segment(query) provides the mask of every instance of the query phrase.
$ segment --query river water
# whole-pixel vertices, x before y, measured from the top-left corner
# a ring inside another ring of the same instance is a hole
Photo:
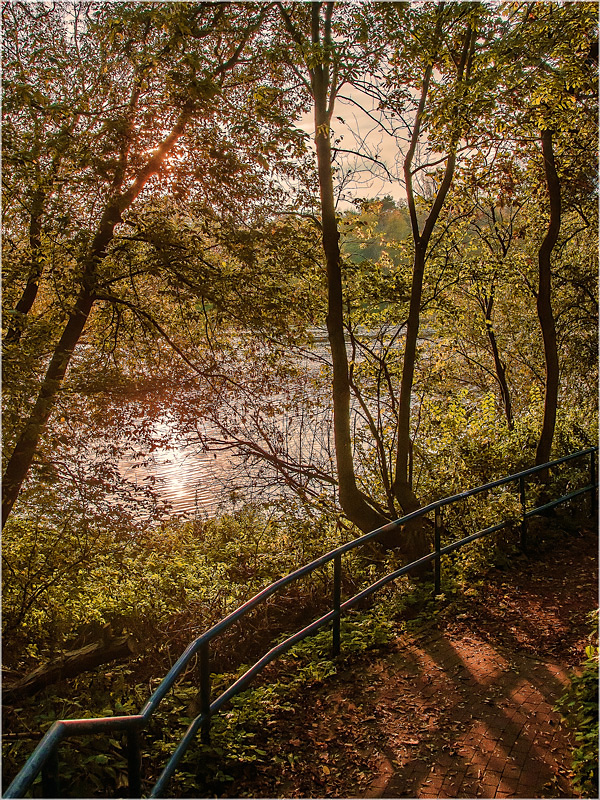
[[[175,417],[167,413],[154,423],[152,433],[168,444],[152,448],[152,452],[143,457],[124,459],[119,462],[119,470],[123,478],[138,489],[151,489],[159,500],[169,505],[170,514],[185,515],[194,518],[213,518],[226,500],[225,480],[230,470],[231,456],[218,450],[208,451],[197,440],[181,437]]]
[[[193,446],[181,443],[168,449],[164,448],[157,450],[149,460],[142,465],[126,461],[120,463],[120,470],[123,476],[138,487],[151,486],[161,500],[169,503],[173,514],[204,518],[214,517],[223,498],[222,478],[227,468],[226,460],[221,457],[216,460],[213,454],[200,452]]]
[[[166,413],[156,425],[156,433],[163,441],[167,440],[169,445],[154,449],[151,454],[142,461],[123,460],[119,466],[121,475],[138,487],[151,487],[159,499],[168,503],[172,514],[185,515],[194,518],[213,518],[219,511],[231,506],[227,484],[235,457],[230,449],[216,449],[206,451],[197,438],[192,440],[183,438],[178,434],[176,420]],[[313,346],[315,352],[324,360],[330,360],[325,336],[321,334]],[[309,424],[314,438],[315,427],[322,427],[323,419],[316,413]],[[281,418],[279,427],[287,432],[288,426],[296,421],[293,415]],[[290,431],[290,438],[298,440],[298,425]],[[322,447],[330,450],[332,443],[327,441]],[[324,436],[329,440],[331,430]],[[307,367],[309,372],[316,367]]]

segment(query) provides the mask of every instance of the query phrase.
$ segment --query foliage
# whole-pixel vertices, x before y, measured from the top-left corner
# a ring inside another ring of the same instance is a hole
[[[341,537],[322,521],[285,518],[273,510],[246,507],[232,515],[198,525],[189,523],[123,535],[111,542],[106,531],[78,544],[72,531],[61,548],[58,534],[38,526],[35,532],[15,517],[6,527],[5,558],[13,570],[16,563],[26,565],[21,583],[5,584],[5,643],[12,653],[21,650],[20,642],[37,642],[23,657],[6,662],[22,669],[74,644],[73,639],[108,621],[115,630],[128,630],[140,639],[140,653],[126,664],[89,672],[70,681],[68,694],[61,683],[5,709],[5,726],[17,736],[5,740],[5,778],[20,768],[30,749],[27,730],[35,743],[37,733],[57,718],[137,713],[166,670],[191,639],[274,579],[338,544]],[[272,715],[290,708],[312,687],[349,664],[354,654],[386,644],[398,629],[417,629],[459,609],[462,595],[484,590],[482,576],[490,565],[506,565],[515,551],[516,533],[510,529],[475,543],[444,559],[442,597],[432,598],[430,582],[412,585],[406,577],[380,592],[374,608],[345,615],[341,620],[342,660],[331,658],[331,631],[328,627],[301,642],[267,670],[257,685],[236,698],[227,712],[214,719],[212,746],[194,744],[174,782],[175,791],[193,794],[199,784],[214,792],[243,766],[265,757],[254,741],[257,731],[266,729]],[[293,618],[300,608],[328,610],[331,599],[331,573],[324,570],[301,584],[287,600],[285,593],[264,610],[266,616],[246,618],[252,637],[234,630],[213,648],[213,698],[248,669],[239,663],[261,655],[273,640],[306,623],[306,617]],[[63,752],[61,773],[73,792],[81,795],[85,786],[121,788],[126,782],[121,737],[101,736]],[[195,673],[192,668],[169,697],[164,699],[146,735],[148,780],[157,778],[158,771],[173,750],[185,726],[199,711]],[[395,556],[356,555],[344,559],[344,592],[354,592],[399,565]],[[472,522],[510,511],[500,496],[468,518],[468,509],[446,521],[449,540],[472,530]],[[83,552],[94,566],[82,569],[76,557]],[[40,563],[51,580],[41,585]],[[28,605],[25,601],[37,590],[39,602]],[[14,620],[21,609],[21,627],[15,631]]]
[[[323,523],[320,537],[315,521],[282,519],[247,506],[234,515],[200,524],[172,525],[111,540],[107,530],[78,540],[74,531],[56,531],[39,525],[34,529],[15,517],[7,524],[4,544],[6,569],[14,572],[16,563],[26,566],[19,578],[5,584],[4,608],[5,644],[17,655],[20,642],[29,643],[27,652],[6,662],[19,670],[72,647],[78,638],[109,622],[113,632],[128,631],[140,640],[140,655],[127,665],[90,672],[71,681],[68,695],[60,685],[19,703],[19,708],[5,708],[5,722],[15,734],[24,725],[39,730],[58,718],[136,713],[147,697],[149,686],[156,686],[154,675],[163,673],[188,642],[263,586],[339,543],[339,538]],[[293,666],[292,677],[248,691],[233,702],[232,711],[215,721],[215,752],[199,744],[188,759],[225,752],[228,759],[246,763],[262,756],[252,748],[252,730],[309,683],[323,679],[338,668],[328,655],[332,634],[326,630],[295,647],[286,657],[284,672]],[[61,773],[70,791],[80,795],[91,785],[98,791],[110,785],[117,792],[125,780],[121,738],[101,735],[78,749],[67,748],[61,760]],[[162,704],[145,738],[155,770],[172,750],[185,720],[195,707],[197,689],[186,680]],[[358,615],[341,621],[346,655],[387,641],[391,627],[383,615]],[[247,642],[236,634],[213,651],[214,662],[235,665],[235,671],[213,674],[213,687],[216,692],[245,671],[239,659],[256,656],[260,638]],[[316,596],[330,595],[330,576],[317,574],[291,597],[299,611]],[[20,768],[30,746],[26,737],[5,740],[5,779]],[[294,621],[285,605],[282,620],[270,612],[270,631],[287,630]],[[191,788],[185,767],[176,780]],[[361,565],[354,562],[353,580],[357,580]],[[210,778],[219,782],[223,777],[218,771]]]
[[[17,738],[7,740],[7,769],[14,772],[30,745],[18,737],[61,716],[133,712],[188,641],[270,582],[357,534],[339,507],[364,530],[398,516],[406,501],[419,505],[532,465],[544,413],[544,349],[536,314],[537,258],[549,215],[539,132],[551,130],[563,200],[560,234],[552,253],[552,302],[561,372],[553,453],[559,456],[597,442],[597,23],[594,4],[217,3],[9,4],[3,5],[3,327],[3,455],[10,514],[3,533],[4,660],[9,680],[102,634],[137,637],[141,650],[128,666],[74,679],[75,701],[61,686],[6,713]],[[140,492],[122,475],[122,460],[145,461],[175,432],[196,447],[230,454],[229,506],[218,519],[192,523],[172,518],[151,486]],[[338,669],[327,653],[329,632],[323,632],[287,655],[296,675],[260,685],[215,723],[215,739],[232,764],[261,758],[251,735],[290,696]],[[516,491],[498,490],[444,513],[444,542],[507,518],[513,526],[448,558],[443,591],[450,597],[489,566],[511,556],[521,509]],[[251,618],[253,635],[242,640],[234,630],[215,656],[223,682],[268,641],[293,626],[306,606],[317,614],[331,599],[332,570],[325,567]],[[117,758],[109,790],[118,794],[124,782],[120,740],[103,738],[64,763],[74,793],[82,792],[84,772],[101,791],[105,747]],[[171,727],[193,712],[195,690],[183,682],[165,704],[151,733],[158,762],[172,747]],[[384,641],[390,630],[384,616],[356,614],[342,622],[345,645],[356,652]],[[344,589],[355,590],[401,560],[373,549],[344,560]],[[386,615],[415,611],[414,626],[430,612],[427,583],[413,591],[388,592]],[[570,464],[542,485],[527,484],[531,505],[546,493],[580,486],[581,471]],[[305,116],[314,104],[317,170]],[[179,788],[190,791],[196,776],[189,757]],[[397,197],[374,198],[375,177]],[[580,759],[587,764],[589,739],[583,738]]]
[[[338,536],[325,519],[292,520],[273,510],[269,513],[247,505],[234,514],[201,523],[175,523],[132,530],[101,529],[80,519],[58,521],[48,517],[33,523],[15,517],[7,524],[3,539],[3,569],[4,573],[3,620],[4,640],[12,655],[5,651],[6,664],[15,670],[69,648],[84,630],[109,624],[113,634],[128,633],[143,641],[157,642],[156,665],[162,665],[170,652],[184,647],[191,638],[246,600],[259,589],[339,543]]]
[[[351,155],[390,181],[399,171],[334,109],[377,103],[369,113],[388,146],[404,153],[413,133],[424,140],[414,153],[412,201],[358,200],[359,212],[336,212],[342,237],[343,312],[351,340],[348,387],[354,399],[349,414],[357,483],[379,515],[396,516],[395,479],[402,373],[415,369],[411,406],[412,475],[425,470],[427,403],[450,407],[449,397],[467,385],[475,402],[492,390],[499,406],[510,396],[514,412],[527,414],[531,392],[543,387],[541,344],[532,303],[532,262],[544,224],[546,203],[537,150],[528,139],[532,127],[552,122],[556,126],[558,167],[568,195],[554,286],[563,382],[562,406],[590,395],[596,324],[594,180],[593,59],[595,24],[589,6],[494,9],[485,5],[334,7],[330,20],[336,43],[302,49],[311,25],[309,6],[265,7],[263,17],[251,3],[218,7],[64,7],[43,14],[22,5],[5,7],[5,157],[11,168],[5,177],[4,360],[4,456],[8,460],[81,285],[81,272],[108,197],[136,181],[159,131],[167,132],[186,102],[193,105],[193,117],[134,205],[124,209],[91,279],[95,297],[85,332],[45,430],[36,425],[39,440],[32,468],[64,473],[66,458],[55,459],[56,440],[73,438],[82,394],[145,382],[174,371],[171,387],[183,381],[193,415],[215,417],[225,440],[253,466],[245,481],[257,486],[260,472],[317,506],[342,491],[329,442],[318,465],[302,459],[308,448],[285,449],[280,416],[303,415],[300,436],[331,428],[331,411],[320,401],[311,415],[307,402],[329,398],[330,356],[323,357],[323,378],[298,377],[313,392],[289,405],[264,399],[277,391],[275,377],[290,373],[290,351],[304,358],[307,326],[324,326],[326,281],[316,206],[314,167],[301,120],[315,91],[303,76],[329,70],[332,177],[341,193],[353,183],[342,154]],[[410,236],[413,221],[428,238],[419,337],[416,355],[406,350],[406,328],[416,252],[423,242]],[[459,56],[468,30],[478,31],[463,75]],[[253,46],[235,65],[224,57],[249,35]],[[424,75],[429,75],[419,127],[411,125]],[[272,367],[271,380],[260,381],[260,360]],[[35,303],[26,310],[20,300],[35,286]],[[353,99],[341,95],[343,80],[353,84]],[[241,329],[248,357],[236,357]],[[450,185],[442,188],[444,160]]]
[[[590,637],[593,641],[585,649],[585,657],[578,672],[572,676],[569,688],[559,700],[558,709],[567,723],[575,732],[575,741],[577,746],[573,753],[574,787],[584,797],[595,798],[598,793],[598,743],[599,739],[598,716],[598,658],[599,652],[597,642],[598,611],[590,615],[595,625],[595,631]]]

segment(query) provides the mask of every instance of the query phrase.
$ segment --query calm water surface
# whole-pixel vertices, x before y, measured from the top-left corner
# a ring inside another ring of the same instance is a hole
[[[156,435],[169,442],[169,447],[157,448],[143,464],[130,460],[121,462],[120,468],[122,475],[138,486],[152,486],[159,498],[170,503],[173,514],[184,514],[198,518],[214,517],[220,507],[226,504],[228,498],[224,483],[231,470],[231,454],[226,451],[203,451],[199,443],[186,441],[178,436],[176,421],[167,414],[154,426]],[[329,360],[325,331],[315,329],[314,351],[325,360]],[[427,337],[419,340],[422,344],[427,341]],[[282,419],[284,429],[287,423]]]
[[[200,444],[183,440],[178,434],[175,421],[167,416],[154,426],[155,432],[170,442],[168,446],[156,448],[143,462],[136,460],[122,460],[119,465],[121,474],[137,487],[151,487],[161,501],[169,502],[173,514],[183,514],[196,518],[207,518],[215,516],[219,507],[225,500],[223,482],[228,472],[229,458],[227,454],[219,451],[209,452],[203,451]]]

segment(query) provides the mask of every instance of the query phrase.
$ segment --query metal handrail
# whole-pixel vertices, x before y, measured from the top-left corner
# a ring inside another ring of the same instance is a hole
[[[7,798],[23,797],[41,771],[43,796],[58,796],[58,746],[63,740],[72,736],[112,731],[125,731],[127,735],[127,753],[130,797],[141,797],[140,732],[193,657],[200,652],[200,682],[201,712],[191,723],[151,792],[150,797],[160,797],[183,755],[200,729],[207,739],[211,717],[229,700],[238,693],[269,663],[300,641],[333,621],[333,652],[337,655],[340,650],[340,619],[342,614],[388,583],[430,562],[434,562],[436,595],[440,590],[440,569],[441,557],[477,539],[501,529],[514,520],[505,520],[441,548],[441,511],[443,507],[518,480],[522,508],[521,525],[521,545],[526,548],[527,520],[575,497],[591,492],[591,513],[597,512],[596,492],[598,486],[595,456],[599,447],[592,447],[434,502],[334,549],[271,584],[200,636],[191,642],[137,715],[55,721],[3,795]],[[209,642],[239,619],[283,587],[334,560],[334,586],[333,609],[270,650],[216,699],[210,703],[209,656]],[[341,558],[343,554],[432,511],[435,515],[435,550],[425,556],[388,574],[343,603],[341,599]],[[588,485],[534,509],[526,510],[525,478],[566,462],[590,455],[590,481]]]

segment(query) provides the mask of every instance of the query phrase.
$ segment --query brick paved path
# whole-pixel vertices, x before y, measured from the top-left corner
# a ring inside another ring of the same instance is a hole
[[[570,743],[553,707],[567,681],[566,672],[556,664],[494,647],[475,635],[454,637],[437,632],[419,639],[405,637],[378,684],[374,715],[382,729],[393,731],[373,765],[375,776],[359,795],[364,797],[525,798],[572,796],[569,779]]]

